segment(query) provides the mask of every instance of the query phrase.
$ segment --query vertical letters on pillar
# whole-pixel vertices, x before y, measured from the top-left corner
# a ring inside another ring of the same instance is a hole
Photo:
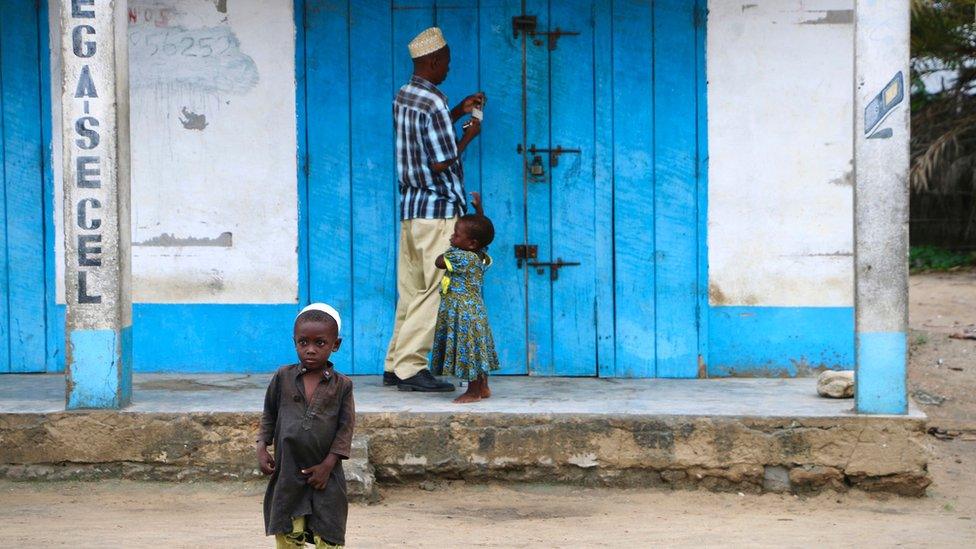
[[[71,49],[64,52],[69,61],[84,60],[74,82],[66,82],[66,90],[73,90],[72,98],[76,105],[69,111],[77,114],[73,120],[65,120],[76,135],[69,142],[69,152],[74,158],[74,184],[68,199],[75,204],[69,211],[75,218],[72,224],[75,234],[73,251],[67,258],[77,270],[76,304],[102,304],[101,280],[108,279],[101,271],[103,264],[102,258],[103,226],[100,217],[95,217],[90,210],[102,208],[106,197],[102,195],[102,169],[104,154],[99,129],[102,125],[101,117],[104,109],[98,102],[100,98],[96,84],[99,76],[98,71],[104,69],[104,65],[88,61],[99,52],[98,35],[92,21],[95,17],[95,0],[71,0],[69,31],[71,39]]]
[[[61,89],[64,211],[65,289],[65,336],[66,408],[123,408],[130,402],[132,389],[130,264],[128,122],[126,2],[117,0],[60,0],[62,70]]]

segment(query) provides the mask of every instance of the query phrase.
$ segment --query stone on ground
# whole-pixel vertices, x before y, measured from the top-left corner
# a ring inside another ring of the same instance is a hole
[[[852,398],[854,395],[854,371],[838,371],[828,370],[821,373],[818,378],[817,387],[818,394],[823,397],[836,398]]]

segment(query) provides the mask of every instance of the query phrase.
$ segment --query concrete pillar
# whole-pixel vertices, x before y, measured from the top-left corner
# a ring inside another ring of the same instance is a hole
[[[856,410],[861,413],[882,414],[907,414],[907,370],[908,190],[910,113],[908,91],[910,0],[855,0],[854,167],[855,171],[854,204],[855,320],[856,342]]]
[[[122,408],[131,400],[131,329],[128,81],[126,1],[122,0],[62,0],[60,14],[63,58],[62,88],[65,262],[67,314],[66,319],[66,408]]]

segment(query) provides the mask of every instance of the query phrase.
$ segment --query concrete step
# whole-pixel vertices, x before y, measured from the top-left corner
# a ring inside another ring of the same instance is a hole
[[[360,501],[370,503],[376,503],[379,499],[379,492],[375,480],[375,475],[373,467],[369,462],[368,438],[364,436],[354,436],[352,443],[352,456],[342,464],[347,483],[347,496],[352,501]]]
[[[803,493],[854,488],[921,496],[930,482],[924,449],[925,425],[924,418],[883,416],[799,417],[514,413],[433,413],[407,412],[358,414],[353,458],[344,466],[352,498],[375,502],[377,484],[415,482],[427,479],[464,479],[472,481],[537,482],[638,487],[691,488],[753,492],[780,491]],[[260,417],[259,413],[157,413],[93,411],[0,415],[0,478],[53,480],[115,478],[176,481],[262,479],[254,464],[253,442]]]

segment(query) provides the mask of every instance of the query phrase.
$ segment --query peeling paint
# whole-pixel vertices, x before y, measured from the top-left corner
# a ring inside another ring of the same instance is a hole
[[[426,456],[419,456],[412,454],[406,454],[401,458],[396,461],[400,465],[410,466],[412,465],[427,466],[428,461]]]
[[[199,114],[189,111],[185,106],[181,108],[181,116],[179,120],[182,125],[185,129],[202,131],[206,128],[208,124],[206,120],[206,116],[203,114]]]
[[[217,238],[197,237],[191,237],[179,238],[169,233],[164,233],[158,236],[139,242],[133,242],[132,246],[159,247],[225,247],[229,248],[233,246],[233,236],[231,232],[223,232]]]
[[[584,454],[574,454],[567,459],[568,463],[575,465],[581,468],[591,468],[596,467],[599,465],[596,454],[592,453],[586,453]]]
[[[842,177],[831,180],[829,183],[834,185],[845,186],[853,187],[854,181],[853,171],[847,171]]]
[[[833,252],[812,253],[798,254],[786,254],[781,257],[853,257],[853,252],[835,251]]]
[[[853,24],[854,16],[853,10],[816,10],[812,12],[824,14],[819,18],[802,21],[800,25],[824,25],[847,24]]]
[[[713,282],[709,284],[708,289],[709,303],[713,305],[724,305],[729,303],[729,299],[718,285]]]

